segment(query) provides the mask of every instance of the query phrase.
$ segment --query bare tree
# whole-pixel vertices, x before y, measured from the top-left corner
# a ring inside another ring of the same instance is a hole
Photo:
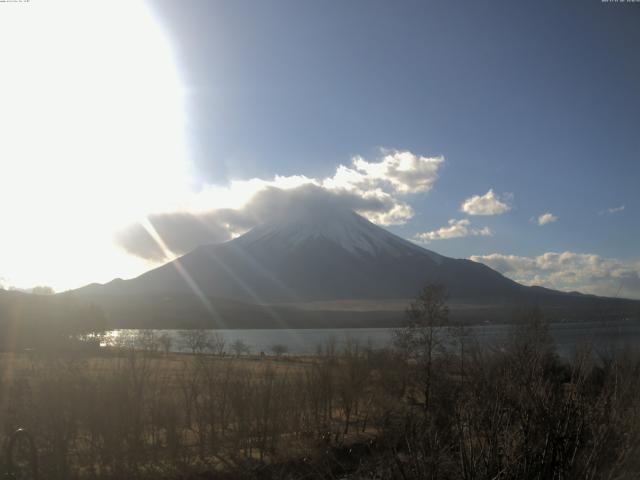
[[[433,376],[433,363],[436,352],[444,347],[446,333],[444,329],[449,323],[449,309],[446,304],[447,294],[444,285],[435,283],[427,285],[410,305],[407,311],[407,325],[395,334],[396,342],[401,344],[406,350],[408,356],[414,359],[418,364],[424,399],[425,412],[429,405]]]
[[[157,352],[158,346],[158,340],[156,335],[153,330],[138,330],[137,340],[138,346],[144,351],[152,354]]]
[[[249,354],[250,350],[248,346],[242,339],[236,339],[230,346],[233,352],[235,353],[236,357],[239,357],[244,354]]]
[[[370,373],[370,368],[367,361],[366,350],[363,350],[356,340],[349,339],[346,343],[342,353],[341,360],[337,374],[337,390],[344,421],[344,427],[343,434],[348,434],[352,415],[358,415],[360,400],[364,395],[367,380]]]
[[[165,355],[168,355],[171,349],[172,344],[172,340],[171,336],[166,333],[164,333],[159,337],[158,342],[162,347],[164,351]]]
[[[215,355],[220,356],[224,356],[225,352],[226,342],[224,335],[220,332],[215,332],[209,336],[209,340],[208,349]]]
[[[32,294],[43,295],[51,295],[55,294],[55,292],[53,288],[49,286],[41,285],[43,286],[37,286],[32,288],[31,292]]]
[[[288,353],[289,350],[287,346],[283,344],[275,344],[270,347],[270,348],[273,354],[277,356],[278,357],[280,357],[285,354]]]
[[[196,354],[204,352],[208,347],[210,339],[210,335],[208,331],[203,329],[196,329],[192,330],[185,330],[181,332],[181,336],[185,345],[191,350],[192,354]]]

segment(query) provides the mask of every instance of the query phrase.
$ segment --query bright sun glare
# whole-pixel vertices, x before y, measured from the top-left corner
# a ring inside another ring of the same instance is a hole
[[[0,260],[3,269],[1,283],[27,287],[37,283],[49,284],[58,290],[141,272],[145,267],[138,261],[113,247],[113,234],[116,229],[153,211],[175,208],[177,199],[187,198],[190,181],[184,132],[185,126],[182,86],[168,41],[149,9],[142,2],[84,1],[69,2],[39,2],[6,4],[0,19],[0,56],[3,60],[0,94],[0,201],[3,207]]]

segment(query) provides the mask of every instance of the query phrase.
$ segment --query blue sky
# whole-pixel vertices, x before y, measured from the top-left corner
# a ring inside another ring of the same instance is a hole
[[[447,255],[464,256],[501,251],[532,256],[548,250],[572,250],[631,260],[638,256],[640,156],[640,5],[602,3],[598,1],[476,2],[395,2],[373,1],[329,2],[151,2],[173,41],[180,70],[189,90],[189,134],[199,174],[208,181],[301,174],[324,178],[354,155],[375,156],[378,147],[406,150],[423,155],[443,155],[447,161],[432,192],[410,199],[418,215],[404,227],[393,230],[407,236],[446,225],[448,218],[460,218],[459,207],[464,198],[490,190],[513,193],[513,210],[507,214],[482,220],[496,232],[492,238],[463,238],[431,245]],[[559,220],[542,228],[528,220],[550,210]],[[600,211],[625,205],[618,215],[597,215]]]
[[[372,163],[383,161],[386,152],[411,152],[417,157],[444,158],[428,189],[393,195],[414,212],[387,228],[414,241],[431,238],[425,246],[448,256],[476,258],[521,281],[612,294],[621,280],[626,296],[640,296],[640,193],[640,3],[583,0],[521,2],[381,1],[198,1],[148,0],[145,5],[164,39],[158,41],[146,15],[123,7],[101,6],[107,39],[120,38],[125,45],[107,55],[112,63],[127,55],[127,42],[135,47],[140,38],[157,39],[140,45],[141,55],[125,65],[113,64],[123,78],[150,78],[146,85],[167,83],[164,67],[144,70],[156,56],[160,43],[168,50],[181,84],[185,153],[191,191],[200,192],[199,211],[236,205],[227,197],[230,182],[270,182],[276,177],[304,176],[317,182],[333,177],[340,165],[349,167],[357,155]],[[500,215],[470,215],[460,210],[466,199],[487,194],[490,189],[509,208]],[[63,28],[50,32],[50,40],[72,26],[53,10]],[[587,265],[597,265],[589,276],[567,281]],[[128,265],[121,276],[133,275],[150,264]],[[128,36],[121,22],[130,21],[133,30],[139,18],[139,34]],[[174,208],[155,203],[143,213],[160,213]],[[113,87],[94,77],[96,95]],[[550,212],[557,220],[540,226],[537,218]],[[467,228],[452,235],[443,230],[456,225]],[[166,139],[164,126],[149,137]],[[59,284],[76,285],[81,276]],[[173,110],[153,113],[158,119]],[[82,20],[85,13],[74,10],[74,16]],[[132,94],[126,103],[134,105],[137,100]],[[115,272],[105,270],[102,279]],[[125,118],[132,114],[123,106]],[[159,166],[163,159],[151,157]]]

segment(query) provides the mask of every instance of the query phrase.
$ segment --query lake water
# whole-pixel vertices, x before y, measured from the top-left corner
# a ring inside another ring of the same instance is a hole
[[[230,344],[237,340],[241,340],[249,347],[252,354],[270,353],[274,345],[284,345],[291,355],[314,355],[319,345],[325,345],[329,342],[335,342],[338,350],[349,341],[357,341],[361,344],[379,348],[389,345],[392,335],[392,329],[384,328],[363,328],[361,329],[271,329],[223,330],[209,331],[222,335],[226,344],[225,351],[230,352]],[[621,320],[608,322],[560,323],[551,324],[551,333],[561,354],[570,355],[579,344],[590,343],[601,351],[640,347],[640,322],[633,320]],[[112,343],[137,347],[142,347],[144,343],[166,334],[171,338],[171,350],[175,352],[190,351],[181,330],[114,330],[108,333],[108,337]],[[512,332],[512,327],[508,325],[483,325],[470,327],[471,335],[482,345],[490,346],[498,343]]]

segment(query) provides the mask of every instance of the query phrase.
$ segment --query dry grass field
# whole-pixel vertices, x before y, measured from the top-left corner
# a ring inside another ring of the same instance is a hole
[[[462,326],[454,339],[441,339],[430,322],[416,322],[397,332],[393,345],[376,351],[351,341],[339,351],[329,343],[314,357],[235,357],[206,354],[163,354],[158,348],[140,349],[113,347],[94,350],[53,349],[0,355],[0,431],[5,439],[19,426],[32,433],[38,450],[40,479],[186,479],[227,478],[266,479],[294,478],[515,479],[575,479],[634,478],[640,467],[640,359],[630,352],[598,357],[586,347],[569,361],[558,358],[545,321],[534,315],[494,349],[480,348]],[[7,468],[5,455],[0,457],[0,472]]]

